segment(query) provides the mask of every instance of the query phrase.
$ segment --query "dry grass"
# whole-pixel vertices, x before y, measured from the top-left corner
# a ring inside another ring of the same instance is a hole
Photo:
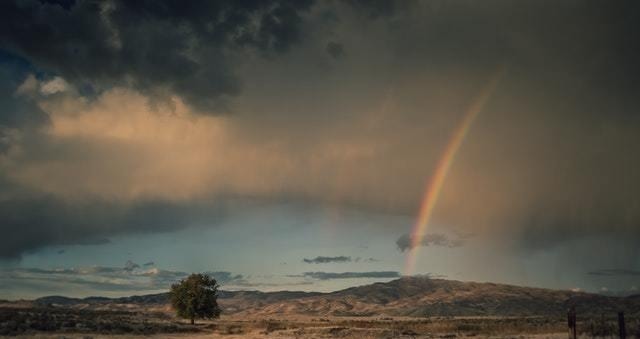
[[[200,321],[194,327],[163,312],[142,312],[81,310],[52,307],[31,308],[25,307],[14,308],[0,307],[0,334],[22,337],[39,338],[141,338],[145,337],[162,338],[360,338],[454,338],[459,337],[474,338],[567,338],[566,319],[556,317],[439,317],[421,318],[399,317],[313,317],[305,316],[257,317],[224,316],[216,321]],[[580,320],[579,325],[581,337],[612,337],[617,334],[616,319],[594,318]],[[629,319],[627,329],[630,338],[640,333],[640,323],[635,319]]]

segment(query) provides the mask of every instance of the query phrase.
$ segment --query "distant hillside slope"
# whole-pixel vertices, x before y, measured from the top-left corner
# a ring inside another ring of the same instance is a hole
[[[512,316],[535,315],[563,315],[571,305],[575,305],[580,314],[614,313],[623,309],[629,314],[640,314],[640,295],[623,298],[578,292],[514,286],[502,284],[466,282],[420,277],[405,277],[393,281],[350,288],[330,293],[298,292],[220,291],[219,303],[226,314],[269,316],[303,315],[316,316],[365,316],[382,315],[405,316]],[[168,311],[168,293],[116,298],[93,297],[80,299],[55,296],[40,298],[33,302],[39,305],[55,305],[78,308],[117,309],[129,309],[140,307],[162,311]]]

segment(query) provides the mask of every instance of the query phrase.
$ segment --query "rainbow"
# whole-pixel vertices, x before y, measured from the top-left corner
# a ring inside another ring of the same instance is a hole
[[[424,198],[422,199],[418,216],[410,235],[410,247],[406,258],[405,269],[405,275],[412,275],[413,273],[421,242],[426,233],[427,227],[440,194],[450,168],[460,147],[469,131],[474,121],[481,111],[493,93],[504,71],[504,67],[502,67],[491,78],[489,82],[482,90],[469,107],[460,123],[454,131],[450,140],[437,164],[436,171],[427,183]]]

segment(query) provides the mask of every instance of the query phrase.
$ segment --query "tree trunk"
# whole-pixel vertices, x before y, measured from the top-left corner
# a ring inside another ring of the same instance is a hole
[[[194,317],[190,317],[192,318],[190,320],[192,325],[194,325],[195,321],[194,322]]]

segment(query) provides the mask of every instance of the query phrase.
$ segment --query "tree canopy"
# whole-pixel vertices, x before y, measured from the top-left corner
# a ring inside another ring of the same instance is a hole
[[[192,324],[195,322],[195,318],[206,319],[218,318],[221,311],[217,303],[217,299],[218,285],[215,279],[205,274],[195,273],[171,286],[170,297],[172,305],[178,316],[186,319],[190,319]]]

